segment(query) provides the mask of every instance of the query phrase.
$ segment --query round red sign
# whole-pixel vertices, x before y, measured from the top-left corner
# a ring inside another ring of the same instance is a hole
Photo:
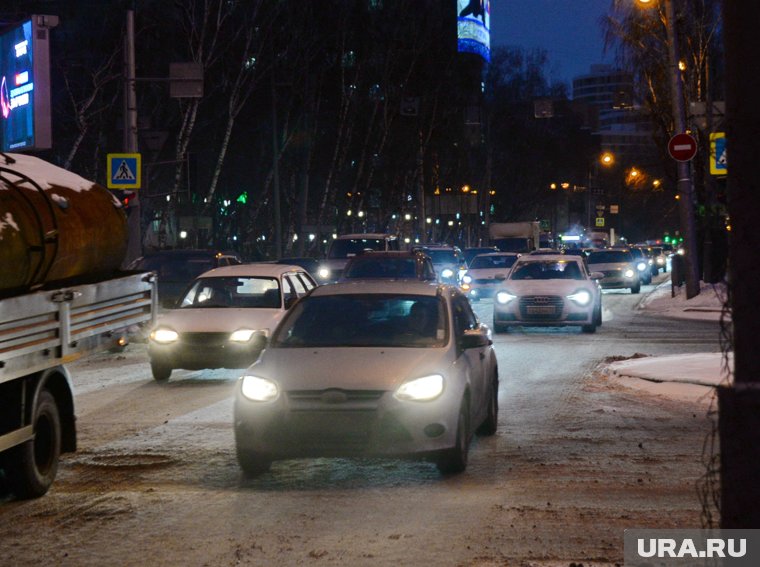
[[[694,137],[685,133],[681,133],[673,136],[668,143],[668,150],[671,157],[678,161],[690,161],[696,155],[697,149],[697,143]]]

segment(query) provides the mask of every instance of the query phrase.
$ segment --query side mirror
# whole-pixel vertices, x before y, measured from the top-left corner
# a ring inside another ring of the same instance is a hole
[[[490,340],[486,333],[479,330],[468,330],[460,339],[460,347],[465,350],[474,348],[478,348],[490,345]]]
[[[605,277],[603,273],[601,272],[591,272],[590,275],[590,279],[595,280],[599,280],[604,278]]]

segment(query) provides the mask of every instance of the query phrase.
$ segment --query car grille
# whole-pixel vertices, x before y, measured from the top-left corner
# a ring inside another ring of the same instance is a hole
[[[520,298],[519,303],[519,307],[522,319],[527,321],[532,320],[548,320],[555,319],[561,316],[563,310],[564,302],[563,298],[559,296],[551,296],[538,295],[534,296],[525,296]]]
[[[230,333],[226,332],[189,332],[189,333],[180,333],[180,341],[187,346],[209,347],[220,346],[226,344]]]
[[[368,405],[367,409],[375,410],[375,404],[383,395],[385,391],[365,390],[356,390],[328,389],[326,390],[295,390],[287,392],[288,399],[291,403],[291,410],[297,411],[303,407],[307,407],[311,410],[318,406],[324,405],[326,409],[334,410],[339,409],[339,405],[350,403],[355,408],[364,404]]]

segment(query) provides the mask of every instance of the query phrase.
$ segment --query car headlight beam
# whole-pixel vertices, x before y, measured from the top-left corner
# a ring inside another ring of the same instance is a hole
[[[230,334],[229,341],[234,342],[244,343],[250,341],[256,332],[256,330],[252,329],[239,329]]]
[[[510,293],[506,291],[499,291],[496,295],[496,301],[501,304],[506,304],[513,300],[517,298],[517,296]]]
[[[634,274],[634,271],[631,269],[629,268],[624,271],[624,276],[627,278],[633,278]]]
[[[245,375],[240,379],[242,380],[241,389],[243,396],[252,401],[265,402],[273,400],[278,396],[279,390],[275,383],[267,379],[250,375]]]
[[[440,375],[430,375],[405,382],[397,389],[394,395],[397,399],[407,401],[430,401],[440,396],[443,391],[443,377]]]
[[[590,292],[586,290],[579,290],[574,293],[567,296],[567,300],[568,299],[581,306],[586,306],[591,302],[592,296]]]
[[[441,273],[442,277],[447,278],[451,278],[454,274],[453,270],[449,269],[451,268],[445,268],[447,269],[443,269]]]
[[[326,267],[322,267],[318,269],[318,275],[320,278],[325,279],[329,278],[330,274],[330,270]]]
[[[175,331],[171,329],[165,328],[158,328],[151,332],[150,337],[154,341],[158,343],[165,344],[171,343],[177,341],[180,335]]]

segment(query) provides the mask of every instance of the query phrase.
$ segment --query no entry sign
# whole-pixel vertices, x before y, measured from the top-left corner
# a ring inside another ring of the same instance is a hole
[[[697,142],[691,135],[684,133],[673,135],[668,144],[668,150],[671,157],[678,161],[690,161],[696,155],[697,149]]]

